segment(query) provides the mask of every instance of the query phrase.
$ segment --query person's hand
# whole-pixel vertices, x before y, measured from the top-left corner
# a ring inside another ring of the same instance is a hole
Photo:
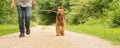
[[[36,1],[33,1],[32,3],[32,7],[35,8],[36,4]]]
[[[10,9],[12,9],[16,6],[15,5],[13,2],[10,6]]]

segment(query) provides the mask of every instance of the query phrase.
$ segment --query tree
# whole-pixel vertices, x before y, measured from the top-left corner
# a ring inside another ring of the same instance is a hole
[[[39,17],[41,21],[40,24],[50,24],[55,23],[56,15],[56,13],[55,12],[51,12],[50,10],[55,11],[57,11],[57,8],[60,4],[64,9],[66,11],[69,11],[68,7],[69,9],[69,0],[45,0],[43,1],[38,4],[40,9],[41,10],[47,10],[49,11],[40,11],[40,15],[42,16]],[[65,12],[65,13],[66,13],[67,12]]]

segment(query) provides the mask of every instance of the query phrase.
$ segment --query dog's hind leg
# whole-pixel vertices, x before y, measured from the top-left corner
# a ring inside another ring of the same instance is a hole
[[[64,25],[62,25],[61,28],[61,35],[64,36]]]
[[[56,36],[60,36],[60,26],[56,25]]]

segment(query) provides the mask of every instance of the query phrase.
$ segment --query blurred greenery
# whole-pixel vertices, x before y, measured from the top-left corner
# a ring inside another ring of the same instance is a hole
[[[5,23],[12,24],[16,24],[17,22],[16,23],[17,19],[17,11],[15,9],[11,10],[10,10],[9,6],[10,8],[10,0],[0,0],[0,24],[7,24]]]
[[[62,6],[63,7],[65,11],[69,11],[69,0],[45,0],[43,1],[39,1],[41,2],[37,4],[40,6],[38,6],[40,10],[52,10],[56,12],[58,6]],[[41,21],[39,24],[44,24],[49,25],[55,23],[56,15],[56,13],[48,11],[44,12],[46,11],[39,11],[39,14],[42,16],[39,16],[39,17]],[[66,12],[65,13],[66,15]]]

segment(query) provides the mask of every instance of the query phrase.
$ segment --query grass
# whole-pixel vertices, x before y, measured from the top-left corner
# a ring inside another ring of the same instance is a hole
[[[14,33],[19,32],[19,28],[18,24],[14,25],[0,25],[0,36],[1,36]],[[29,27],[32,27],[38,24],[35,24],[37,23],[32,22],[31,21],[31,26]]]
[[[66,29],[74,32],[87,34],[90,35],[97,36],[101,38],[109,41],[113,44],[118,45],[120,45],[120,28],[109,28],[102,25],[67,25]]]
[[[13,33],[18,32],[18,25],[0,25],[0,36],[3,36],[4,35]]]

